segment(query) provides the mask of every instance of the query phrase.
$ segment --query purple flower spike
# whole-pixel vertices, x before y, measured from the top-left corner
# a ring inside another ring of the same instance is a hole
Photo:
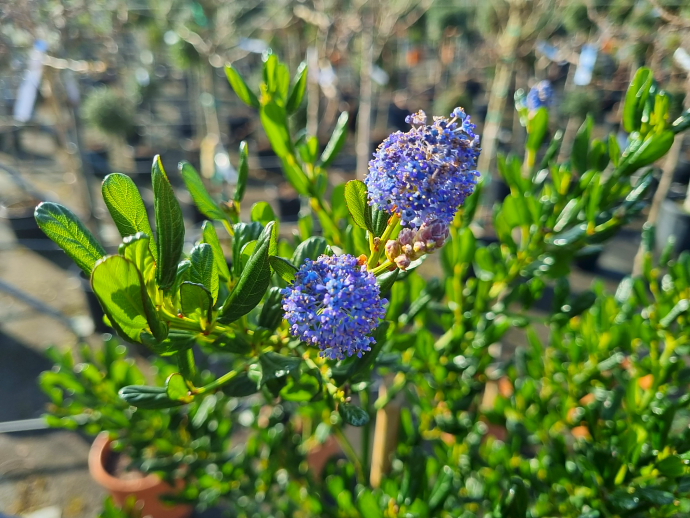
[[[422,110],[405,119],[415,127],[405,133],[401,132],[393,133],[380,145],[369,164],[369,174],[365,180],[369,195],[369,202],[400,216],[402,225],[418,229],[423,223],[438,220],[446,224],[451,223],[458,209],[469,195],[473,193],[479,174],[476,170],[477,160],[481,150],[479,138],[474,132],[474,126],[462,108],[455,108],[450,117],[435,117],[432,125],[426,125],[427,117]]]
[[[296,274],[294,284],[283,289],[285,317],[290,324],[291,333],[305,342],[320,347],[322,357],[340,360],[356,354],[361,357],[364,352],[369,351],[374,340],[368,335],[377,328],[380,319],[384,318],[387,300],[380,297],[380,291],[374,275],[361,265],[356,257],[346,254],[337,257],[322,255],[315,261],[307,259]]]

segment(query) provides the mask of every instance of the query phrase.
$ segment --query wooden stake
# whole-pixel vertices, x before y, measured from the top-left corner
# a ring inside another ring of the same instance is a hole
[[[385,473],[389,471],[391,467],[391,458],[397,446],[398,433],[400,421],[400,415],[401,405],[397,400],[393,400],[383,408],[377,411],[375,427],[370,479],[371,486],[376,488],[380,487],[381,482]],[[379,398],[386,398],[387,389],[384,381],[380,388]]]

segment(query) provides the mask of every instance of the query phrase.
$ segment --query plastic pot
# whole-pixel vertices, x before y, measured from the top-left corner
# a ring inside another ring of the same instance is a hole
[[[79,273],[82,289],[86,298],[88,308],[92,319],[94,323],[94,331],[98,333],[110,333],[114,331],[111,328],[105,324],[104,319],[105,314],[95,293],[94,292],[89,279],[83,272]]]
[[[671,236],[675,236],[675,252],[679,253],[685,250],[690,250],[690,214],[684,211],[681,205],[669,199],[663,201],[660,210],[657,223],[655,237],[657,250],[663,250]]]
[[[41,201],[30,199],[0,207],[0,217],[8,222],[19,244],[37,253],[52,262],[59,267],[66,270],[71,268],[74,263],[61,248],[45,235],[36,222],[34,215],[34,209]]]
[[[172,506],[163,502],[158,498],[162,495],[179,491],[184,484],[180,480],[175,489],[156,475],[142,475],[141,478],[125,479],[117,478],[107,471],[105,467],[112,452],[110,439],[107,432],[103,432],[95,438],[89,453],[88,463],[90,473],[95,481],[110,492],[116,504],[122,506],[130,496],[134,496],[142,507],[142,516],[149,516],[153,518],[189,518],[193,511],[193,506],[178,504]]]

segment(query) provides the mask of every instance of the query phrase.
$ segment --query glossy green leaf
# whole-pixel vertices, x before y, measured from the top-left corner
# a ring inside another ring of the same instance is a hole
[[[269,261],[271,266],[278,275],[285,281],[289,283],[294,282],[296,274],[298,270],[290,261],[282,257],[276,256],[270,256]]]
[[[180,162],[179,166],[179,170],[187,188],[193,199],[195,204],[201,213],[210,219],[223,221],[226,220],[226,215],[213,199],[206,189],[200,176],[193,166],[187,162]]]
[[[666,130],[659,134],[653,134],[647,137],[640,147],[627,159],[628,167],[625,174],[630,174],[634,171],[642,167],[653,164],[657,160],[666,154],[672,146],[675,135],[671,130]]]
[[[642,109],[648,97],[653,81],[653,73],[649,68],[641,67],[637,71],[627,91],[624,103],[623,118],[623,125],[626,132],[631,133],[636,130],[640,129]]]
[[[271,380],[284,377],[298,369],[301,363],[301,358],[293,356],[287,356],[270,351],[259,356],[259,362],[262,374],[261,381],[262,385]]]
[[[358,427],[363,426],[369,422],[370,418],[367,411],[355,405],[347,403],[341,403],[338,408],[338,410],[343,420],[348,424]]]
[[[99,262],[94,269],[91,278],[92,287],[110,321],[123,337],[133,342],[140,342],[140,335],[142,331],[147,330],[159,340],[163,340],[167,334],[167,328],[158,320],[156,311],[143,283],[141,275],[133,262],[121,256],[109,256]]]
[[[205,221],[202,226],[202,243],[206,243],[211,246],[217,271],[220,278],[226,281],[230,279],[230,274],[227,262],[223,250],[213,223],[209,221]]]
[[[165,290],[171,287],[175,281],[178,263],[181,256],[184,243],[185,228],[181,208],[161,162],[160,156],[156,155],[154,159],[152,171],[152,179],[154,194],[154,203],[157,231],[157,247],[159,254],[159,259],[156,272],[156,280],[160,288]]]
[[[241,273],[239,280],[232,292],[219,311],[218,320],[222,323],[227,324],[236,320],[250,311],[258,305],[270,284],[271,271],[269,261],[269,251],[273,237],[274,222],[270,222],[266,227],[259,238],[257,247]]]
[[[234,225],[233,252],[233,272],[234,276],[239,276],[242,270],[241,257],[241,252],[245,245],[250,241],[257,240],[263,229],[262,225],[256,221],[251,223],[239,223]]]
[[[678,477],[684,475],[688,469],[682,459],[676,455],[671,456],[666,458],[657,463],[656,467],[664,476],[671,477]]]
[[[144,409],[161,409],[170,408],[184,404],[183,402],[170,399],[168,396],[166,387],[158,387],[142,385],[130,385],[122,388],[118,393],[121,398],[129,404]]]
[[[308,402],[321,392],[321,383],[319,377],[308,372],[304,372],[297,376],[289,376],[287,383],[280,391],[280,395],[285,401],[302,402]]]
[[[590,114],[586,119],[578,130],[573,143],[571,161],[574,169],[581,174],[584,174],[588,167],[588,160],[589,148],[594,121]]]
[[[217,300],[219,289],[219,280],[215,257],[211,245],[203,243],[194,247],[191,252],[190,257],[191,267],[189,273],[189,281],[203,285],[211,294],[214,301]]]
[[[376,278],[379,285],[381,295],[389,291],[396,281],[400,271],[398,268],[394,270],[383,274]]]
[[[282,306],[282,292],[281,288],[273,286],[275,287],[270,288],[258,319],[258,325],[266,329],[273,330],[279,326],[282,320],[284,313]]]
[[[368,202],[367,188],[363,181],[357,180],[348,181],[345,187],[345,198],[348,209],[355,223],[361,228],[369,230],[373,232],[372,210]]]
[[[529,504],[529,495],[524,482],[520,479],[516,477],[512,478],[510,487],[503,497],[500,505],[502,516],[514,518],[525,518],[527,515],[527,511]]]
[[[376,498],[369,489],[364,489],[359,494],[357,500],[357,505],[362,517],[363,518],[382,518],[384,516],[379,503]]]
[[[243,269],[249,260],[251,256],[255,250],[258,244],[258,240],[254,240],[246,244],[242,249],[240,259],[241,269]]]
[[[233,200],[240,203],[244,196],[248,182],[249,170],[248,145],[246,141],[241,141],[239,148],[238,179]]]
[[[244,397],[249,396],[258,392],[260,387],[256,379],[254,379],[246,372],[242,372],[222,387],[223,394],[233,397]]]
[[[531,117],[527,125],[528,133],[528,138],[525,146],[527,149],[535,152],[539,150],[545,138],[548,131],[549,119],[549,110],[543,106],[537,110]]]
[[[308,68],[305,62],[302,62],[298,68],[294,79],[292,88],[289,95],[286,105],[287,114],[291,114],[297,111],[301,105],[305,95],[308,79]]]
[[[106,251],[86,227],[70,210],[63,206],[52,202],[43,202],[36,207],[34,215],[38,225],[46,235],[64,250],[86,274],[90,274],[98,260],[106,255]]]
[[[331,204],[334,220],[339,221],[347,217],[349,213],[345,198],[345,191],[346,183],[340,183],[333,188],[331,196]]]
[[[431,491],[428,502],[430,511],[433,512],[442,506],[452,487],[453,472],[449,466],[444,466],[441,470],[435,483]]]
[[[275,213],[272,207],[269,203],[264,201],[256,202],[252,207],[250,216],[252,221],[260,222],[264,226],[272,221],[277,221]]]
[[[228,64],[225,68],[225,72],[228,80],[232,88],[242,101],[249,106],[256,108],[260,107],[259,101],[255,94],[250,90],[244,79],[234,67]]]
[[[158,255],[154,234],[149,221],[145,205],[137,187],[129,176],[119,173],[113,173],[105,177],[102,186],[102,196],[122,238],[142,232],[150,236],[149,246],[155,261]]]
[[[192,316],[196,314],[201,318],[209,322],[212,320],[211,313],[213,302],[212,296],[208,289],[202,284],[185,281],[180,285],[180,301],[182,313],[187,316]]]
[[[285,109],[274,102],[262,106],[260,114],[263,127],[276,154],[283,159],[288,155],[294,155],[293,150],[293,146],[289,131]]]
[[[322,236],[312,236],[301,243],[296,249],[291,260],[292,264],[299,268],[307,258],[315,260],[321,255],[327,253],[328,243]]]
[[[118,250],[119,254],[133,262],[141,274],[145,285],[152,280],[155,272],[155,262],[149,246],[151,239],[147,234],[140,232],[126,237],[125,237]]]
[[[194,399],[190,392],[184,377],[179,373],[173,373],[166,379],[166,391],[167,395],[171,400],[185,403],[189,403]]]
[[[342,112],[339,117],[333,132],[319,160],[319,167],[326,168],[331,165],[340,152],[347,139],[348,129],[348,124],[349,116],[348,112]]]

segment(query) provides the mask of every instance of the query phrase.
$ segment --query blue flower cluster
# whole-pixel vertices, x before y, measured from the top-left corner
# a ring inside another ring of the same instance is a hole
[[[284,296],[283,307],[293,335],[310,344],[320,346],[321,355],[330,359],[341,359],[357,354],[360,358],[363,353],[370,350],[370,344],[375,342],[369,335],[378,325],[380,319],[384,318],[387,300],[380,297],[380,291],[374,275],[352,255],[345,254],[337,257],[322,255],[315,261],[307,259],[296,274],[294,284],[281,291]]]
[[[531,111],[535,111],[543,107],[548,107],[552,105],[554,91],[551,83],[547,80],[542,80],[531,88],[531,89],[527,96],[527,108]]]
[[[462,108],[456,108],[449,117],[434,117],[432,125],[426,125],[427,117],[422,110],[405,119],[414,127],[406,133],[400,132],[393,133],[380,145],[369,164],[369,173],[365,179],[368,189],[370,204],[375,204],[391,213],[399,214],[403,226],[418,228],[424,223],[437,219],[449,225],[459,208],[474,190],[479,174],[476,170],[477,160],[481,149],[478,135],[474,133],[475,127]]]

